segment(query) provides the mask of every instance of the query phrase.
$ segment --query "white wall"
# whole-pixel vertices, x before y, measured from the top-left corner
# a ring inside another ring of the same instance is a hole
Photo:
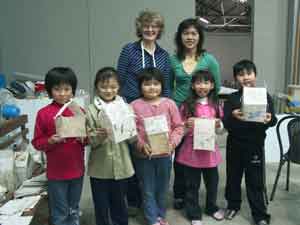
[[[249,33],[240,34],[236,33],[229,34],[225,33],[206,33],[204,47],[207,51],[212,53],[216,57],[220,64],[221,70],[221,75],[222,81],[226,80],[231,81],[233,80],[232,66],[237,62],[242,59],[251,59],[252,40],[251,34]]]
[[[283,91],[284,87],[285,65],[286,50],[287,16],[287,7],[288,1],[276,0],[263,0],[265,1],[256,0],[254,3],[254,21],[253,44],[253,59],[257,66],[258,72],[258,82],[263,83],[265,80],[271,93]]]
[[[102,66],[115,65],[122,46],[129,41],[135,40],[134,21],[139,11],[145,8],[157,10],[166,18],[166,32],[159,43],[172,54],[174,47],[174,34],[178,24],[183,18],[195,16],[195,0],[167,0],[163,1],[157,0],[129,0],[125,1],[113,0],[108,1],[90,0],[57,0],[45,1],[28,0],[24,1],[14,0],[0,0],[0,23],[1,27],[0,40],[0,69],[7,74],[17,71],[44,75],[47,70],[56,65],[62,65],[71,66],[79,76],[79,86],[88,89],[93,81],[95,72]],[[256,0],[254,6],[254,23],[253,58],[258,68],[258,79],[267,81],[270,92],[282,90],[285,63],[286,35],[287,1],[277,0],[268,0],[260,1]],[[239,58],[239,51],[245,52],[245,56],[250,53],[238,43],[245,43],[247,38],[242,36],[233,37],[241,42],[233,41],[229,38],[207,35],[205,47],[218,57],[221,63],[223,78],[231,74],[230,68],[235,60]],[[230,53],[231,59],[225,56],[221,52]]]
[[[173,52],[173,38],[176,27],[180,20],[194,15],[194,0],[188,0],[184,1],[178,0],[172,0],[164,1],[154,0],[150,1],[144,0],[130,0],[126,1],[112,0],[108,1],[90,0],[57,0],[45,1],[28,0],[24,1],[14,0],[0,0],[0,13],[3,23],[1,24],[0,52],[1,54],[1,45],[3,55],[2,60],[3,70],[6,74],[10,74],[15,71],[44,75],[47,70],[54,66],[63,65],[72,67],[78,75],[79,79],[79,86],[89,90],[92,85],[95,73],[100,67],[115,65],[121,49],[121,46],[127,42],[135,40],[134,21],[139,11],[147,8],[159,11],[166,18],[166,32],[161,41],[162,46]],[[1,44],[1,38],[4,40]]]
[[[0,14],[4,15],[5,21],[1,27],[1,35],[3,35],[2,51],[3,55],[3,70],[7,75],[11,75],[15,71],[44,75],[51,67],[60,65],[72,67],[78,75],[79,81],[81,87],[88,87],[90,82],[90,72],[88,44],[88,13],[86,1],[78,0],[61,0],[41,1],[29,0],[25,1],[11,0],[1,0],[0,10]]]

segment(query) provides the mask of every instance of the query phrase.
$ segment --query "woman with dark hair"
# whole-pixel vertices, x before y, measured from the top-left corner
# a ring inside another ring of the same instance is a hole
[[[173,99],[176,103],[178,107],[186,100],[190,93],[191,79],[195,71],[202,70],[208,70],[213,76],[215,83],[216,95],[219,91],[221,82],[220,75],[220,69],[219,64],[213,55],[209,53],[203,48],[204,36],[203,28],[197,19],[190,18],[182,21],[179,25],[175,36],[176,54],[171,57],[171,66],[172,66],[174,82]],[[175,174],[173,190],[174,194],[174,209],[182,209],[184,205],[185,189],[185,184],[183,166],[179,164],[174,159],[174,174]],[[175,158],[177,154],[179,147],[176,148]]]

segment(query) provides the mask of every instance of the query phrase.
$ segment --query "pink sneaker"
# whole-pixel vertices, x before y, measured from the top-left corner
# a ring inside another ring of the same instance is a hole
[[[157,220],[158,220],[160,225],[169,225],[169,223],[164,219],[160,217],[158,217]]]

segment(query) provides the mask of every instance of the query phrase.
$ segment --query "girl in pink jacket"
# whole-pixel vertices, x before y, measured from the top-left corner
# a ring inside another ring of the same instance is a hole
[[[207,118],[215,120],[215,132],[218,133],[224,128],[220,119],[223,113],[219,105],[217,94],[215,88],[215,83],[212,75],[209,71],[201,70],[195,72],[191,81],[191,91],[190,95],[180,109],[183,121],[185,122],[186,132],[182,145],[177,156],[176,161],[184,166],[184,173],[186,181],[186,187],[185,206],[186,214],[192,225],[202,225],[202,211],[198,200],[199,198],[199,191],[201,180],[201,175],[203,176],[205,187],[206,185],[206,204],[205,213],[217,220],[222,220],[224,217],[224,212],[216,204],[218,184],[219,179],[217,166],[222,162],[221,154],[216,143],[211,151],[200,149],[195,149],[193,141],[195,120],[198,118]]]

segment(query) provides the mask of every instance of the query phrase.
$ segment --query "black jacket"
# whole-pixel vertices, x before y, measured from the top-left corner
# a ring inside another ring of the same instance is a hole
[[[263,146],[266,135],[266,131],[269,127],[273,126],[277,123],[277,119],[274,112],[273,102],[271,96],[267,93],[267,112],[272,113],[272,118],[270,122],[266,124],[257,122],[253,122],[243,121],[237,119],[232,116],[232,111],[236,109],[241,109],[242,89],[240,90],[231,94],[225,102],[224,107],[224,115],[223,120],[224,126],[227,130],[229,134],[228,138],[232,138],[242,142],[246,142],[250,144],[257,144]]]

